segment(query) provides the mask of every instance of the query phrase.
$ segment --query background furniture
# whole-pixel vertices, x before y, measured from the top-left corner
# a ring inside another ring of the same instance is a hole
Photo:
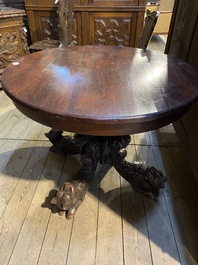
[[[142,32],[140,36],[138,47],[145,50],[147,47],[151,37],[152,37],[153,32],[157,22],[160,14],[159,11],[152,11],[148,9],[147,8],[146,14],[144,26]]]
[[[73,5],[73,0],[59,0],[57,3],[57,10],[56,12],[58,16],[58,40],[49,39],[45,40],[41,40],[33,43],[30,47],[31,50],[36,51],[42,50],[59,47],[68,46],[72,44],[72,39],[73,19],[73,9],[74,3]]]
[[[172,13],[174,2],[174,0],[160,0],[155,2],[157,3],[155,4],[154,4],[147,3],[147,8],[153,11],[156,10],[160,12],[160,16],[157,23],[155,28],[153,34],[163,34],[167,35],[169,30]],[[153,3],[153,1],[149,1],[151,2]]]
[[[78,45],[94,45],[101,44],[129,46],[137,47],[140,35],[142,30],[144,19],[146,0],[134,0],[129,1],[125,0],[120,1],[110,0],[112,1],[96,0],[74,0],[74,15],[72,39],[73,44]],[[53,0],[25,0],[25,6],[28,18],[32,43],[41,40],[53,39],[58,40],[58,24],[57,5],[55,5]]]
[[[198,0],[193,0],[189,1],[183,0],[175,0],[175,3],[173,11],[173,18],[171,22],[170,29],[167,41],[165,52],[171,55],[182,59],[186,61],[198,69],[198,19],[197,21],[198,13]],[[174,125],[177,133],[185,147],[186,152],[186,157],[193,171],[197,181],[198,181],[198,104],[195,104],[191,111],[176,123]]]
[[[24,10],[20,9],[9,8],[3,7],[0,11],[0,74],[1,74],[5,67],[11,62],[15,60],[19,57],[25,55],[29,53],[27,41],[26,36],[26,31],[24,25],[24,21],[23,21],[26,14]]]
[[[60,3],[57,11],[59,24],[59,40],[50,40],[52,39],[38,41],[30,45],[30,49],[34,51],[44,50],[47,49],[59,47],[66,47],[72,44],[72,31],[73,11],[72,1],[62,1]],[[143,29],[139,39],[138,48],[145,49],[147,48],[149,42],[156,24],[159,16],[159,12],[157,11],[153,11],[147,10]]]

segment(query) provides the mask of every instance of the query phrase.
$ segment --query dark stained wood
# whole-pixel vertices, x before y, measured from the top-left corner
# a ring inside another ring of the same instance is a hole
[[[145,49],[146,49],[150,40],[152,35],[160,13],[159,11],[152,11],[148,9],[147,8],[146,14],[144,27],[139,41],[138,48]]]
[[[109,46],[77,46],[65,48],[57,48],[34,53],[20,59],[15,63],[7,67],[2,76],[3,87],[8,96],[13,100],[17,108],[30,118],[45,125],[62,130],[83,134],[105,136],[126,135],[151,130],[161,127],[170,123],[181,117],[196,100],[198,95],[198,75],[195,69],[181,60],[146,50]]]
[[[192,50],[194,48],[193,52],[197,52],[198,49],[192,46],[196,36],[197,23],[198,7],[198,1],[196,0],[189,1],[185,0],[180,0],[182,1],[175,0],[175,3],[173,11],[173,19],[170,26],[170,33],[168,36],[165,52],[173,56],[177,57],[188,62],[193,65],[197,68],[197,57],[195,56],[189,58],[189,54]]]
[[[169,33],[166,47],[165,52],[171,55],[181,59],[189,63],[198,70],[198,56],[197,58],[198,51],[198,0],[186,1],[188,0],[175,0],[175,3],[173,13],[173,19],[170,26],[170,35]],[[188,159],[195,176],[198,181],[198,141],[198,104],[195,104],[191,111],[176,123],[174,125],[177,133],[182,142],[185,146],[187,159]]]

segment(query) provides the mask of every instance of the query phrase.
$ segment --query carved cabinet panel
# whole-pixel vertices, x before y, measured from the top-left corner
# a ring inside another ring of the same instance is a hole
[[[137,18],[136,13],[114,13],[108,14],[100,12],[100,13],[95,12],[91,14],[90,19],[90,44],[97,45],[104,45],[127,46],[134,46],[135,42],[135,34],[136,24]]]
[[[32,43],[37,41],[40,40],[51,40],[49,39],[57,40],[59,39],[58,22],[58,17],[56,11],[48,12],[50,11],[36,11],[32,13],[34,14],[33,15],[31,19],[31,12],[28,13],[29,26],[30,30],[31,38]],[[73,44],[77,45],[81,45],[82,43],[81,30],[81,15],[79,12],[75,12],[73,22],[73,32],[72,34]]]
[[[24,26],[23,19],[26,15],[24,10],[5,8],[0,11],[0,68],[4,68],[11,62],[15,60],[19,57],[24,55],[28,53],[28,48],[26,36],[26,32]]]
[[[74,0],[74,16],[72,40],[75,45],[98,45],[102,44],[107,45],[134,46],[133,47],[137,46],[140,34],[143,26],[146,2],[146,0],[124,0],[120,1],[114,0],[109,1],[103,0]],[[25,0],[25,6],[27,14],[32,42],[47,39],[58,39],[58,24],[57,5],[54,4],[53,0]]]
[[[38,34],[38,38],[42,40],[47,39],[58,39],[58,18],[55,12],[51,12],[37,11],[39,12],[35,12],[35,26],[40,29],[37,34]]]

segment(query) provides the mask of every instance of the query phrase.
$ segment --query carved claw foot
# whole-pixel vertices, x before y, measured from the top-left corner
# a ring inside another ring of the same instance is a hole
[[[87,162],[83,155],[81,155],[81,159],[83,160],[83,163],[80,169],[74,177],[72,181],[70,182],[65,182],[60,189],[57,190],[55,197],[52,198],[51,202],[52,204],[57,206],[59,215],[63,215],[65,212],[67,220],[71,220],[74,216],[78,208],[82,203],[84,199],[86,193],[89,187],[89,183],[90,183],[95,173],[96,168],[96,164],[88,164],[84,163]]]
[[[123,154],[119,153],[116,160],[113,163],[113,165],[120,175],[129,182],[134,190],[147,196],[147,197],[156,201],[158,196],[159,196],[159,190],[164,187],[164,182],[166,182],[168,178],[164,176],[161,171],[158,170],[154,167],[148,167],[145,169],[140,165],[138,165],[134,163],[130,163],[125,160],[123,156]]]
[[[85,182],[74,181],[72,182],[65,182],[60,189],[57,190],[55,197],[52,198],[51,202],[52,204],[57,206],[58,210],[58,214],[62,216],[65,213],[67,219],[70,220],[73,218],[78,208],[82,203],[84,199],[86,192],[88,188],[88,184]]]

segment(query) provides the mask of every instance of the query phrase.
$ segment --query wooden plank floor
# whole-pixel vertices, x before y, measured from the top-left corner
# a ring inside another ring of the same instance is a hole
[[[82,205],[73,220],[69,221],[55,214],[50,207],[41,207],[50,192],[66,180],[70,179],[80,166],[78,155],[64,157],[49,151],[50,144],[43,134],[50,129],[29,119],[16,110],[11,101],[4,93],[0,90],[0,265],[31,265],[35,264],[68,265],[153,265],[198,265],[198,187],[188,166],[185,157],[185,153],[171,125],[156,131],[134,135],[128,149],[127,159],[155,166],[169,177],[165,187],[160,193],[158,202],[154,202],[134,192],[128,183],[122,179],[116,171],[108,166],[99,165],[94,179]]]

